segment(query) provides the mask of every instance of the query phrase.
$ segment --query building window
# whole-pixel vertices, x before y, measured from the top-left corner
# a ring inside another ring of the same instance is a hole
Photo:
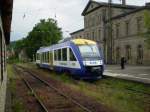
[[[85,20],[85,28],[87,28],[88,27],[87,20],[86,18]]]
[[[91,19],[92,23],[92,26],[96,25],[95,24],[95,17],[92,17],[92,21]]]
[[[127,60],[131,60],[132,55],[131,54],[131,48],[128,44],[126,47],[126,58]]]
[[[87,33],[87,37],[89,40],[89,33]]]
[[[129,21],[126,21],[125,24],[126,34],[128,37],[129,33]]]
[[[92,9],[94,7],[92,3],[91,6]]]
[[[116,49],[116,63],[120,63],[121,56],[120,55],[120,48],[118,46]]]
[[[96,16],[98,17],[97,21],[97,25],[100,25],[101,23],[101,15]]]
[[[102,18],[104,22],[106,19],[106,9],[103,9],[102,12]]]
[[[96,40],[101,40],[101,30],[99,28],[98,33],[98,39]]]
[[[137,62],[138,64],[142,64],[143,58],[143,49],[142,45],[138,45],[137,50]]]
[[[137,20],[137,33],[141,33],[142,29],[142,17],[138,17]]]
[[[95,39],[94,30],[92,33],[92,40],[94,40]]]
[[[120,23],[118,24],[116,24],[116,38],[119,38],[120,34]]]

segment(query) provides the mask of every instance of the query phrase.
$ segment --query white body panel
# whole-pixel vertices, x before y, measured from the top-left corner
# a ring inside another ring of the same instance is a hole
[[[59,66],[63,67],[72,68],[80,69],[81,67],[78,61],[54,61],[53,64],[55,66]]]
[[[96,66],[103,65],[103,61],[101,60],[98,60],[94,61],[83,61],[83,64],[86,66]]]

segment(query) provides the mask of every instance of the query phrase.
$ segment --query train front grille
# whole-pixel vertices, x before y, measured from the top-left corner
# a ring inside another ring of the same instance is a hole
[[[94,75],[98,75],[102,74],[103,70],[103,67],[101,66],[86,66],[86,72],[91,73]]]

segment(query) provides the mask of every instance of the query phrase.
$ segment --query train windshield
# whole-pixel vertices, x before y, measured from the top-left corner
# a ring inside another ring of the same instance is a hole
[[[96,59],[101,57],[100,54],[99,50],[97,46],[98,45],[79,45],[79,49],[83,58],[85,59],[90,58],[95,58]]]

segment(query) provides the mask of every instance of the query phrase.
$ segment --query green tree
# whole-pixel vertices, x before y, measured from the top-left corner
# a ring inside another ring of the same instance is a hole
[[[35,54],[38,49],[43,46],[49,46],[53,44],[55,44],[60,40],[62,39],[62,35],[61,28],[60,29],[57,25],[57,22],[56,21],[52,19],[48,19],[46,20],[42,19],[38,24],[37,23],[31,32],[29,32],[29,33],[25,41],[26,41],[25,44],[26,50],[28,57],[32,59],[33,55],[34,54]]]
[[[13,49],[15,52],[15,57],[18,57],[18,53],[25,47],[25,40],[27,39],[24,38],[16,41],[11,42],[9,46],[7,48],[8,51],[11,51]]]
[[[146,30],[147,30],[144,37],[146,38],[146,41],[145,41],[147,45],[147,46],[150,50],[150,12],[149,11],[145,11],[145,15],[144,18]]]

